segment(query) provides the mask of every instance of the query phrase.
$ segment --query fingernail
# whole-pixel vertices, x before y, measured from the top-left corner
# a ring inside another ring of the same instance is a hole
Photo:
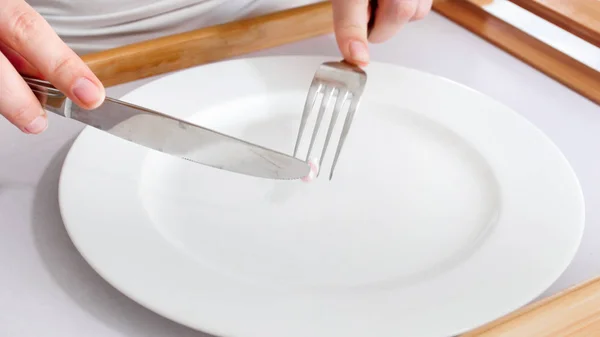
[[[33,134],[38,134],[46,130],[48,126],[48,122],[46,117],[47,116],[41,115],[37,117],[24,128],[26,132]]]
[[[88,78],[83,77],[78,79],[75,83],[72,90],[74,95],[83,103],[90,106],[94,106],[103,98],[100,89],[92,82]]]
[[[354,61],[357,61],[363,63],[368,63],[369,61],[369,56],[368,51],[366,46],[363,42],[357,41],[352,41],[349,46],[350,54]]]

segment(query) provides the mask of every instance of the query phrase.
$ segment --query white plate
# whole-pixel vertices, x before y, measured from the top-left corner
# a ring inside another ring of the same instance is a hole
[[[217,335],[241,337],[400,337],[442,337],[466,331],[510,312],[536,297],[555,281],[571,261],[580,241],[584,224],[584,201],[575,175],[558,149],[538,130],[513,111],[483,95],[455,83],[420,72],[386,64],[374,64],[368,67],[368,86],[332,182],[323,177],[312,183],[262,180],[211,169],[144,149],[88,128],[76,140],[65,162],[60,181],[60,205],[66,227],[77,248],[98,273],[123,293],[152,310],[182,324]],[[306,91],[317,65],[325,59],[306,57],[274,57],[230,61],[183,71],[152,82],[125,96],[125,100],[169,113],[288,153],[292,150]]]

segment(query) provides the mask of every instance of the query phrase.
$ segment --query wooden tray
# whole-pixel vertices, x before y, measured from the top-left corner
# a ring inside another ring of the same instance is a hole
[[[600,47],[600,1],[596,0],[509,0],[514,3],[570,32],[595,45]]]
[[[252,52],[333,32],[331,5],[328,1],[267,15],[134,44],[83,56],[83,58],[106,86],[110,86]],[[435,11],[478,35],[600,105],[600,73],[565,54],[553,48],[486,12],[481,6],[495,0],[436,0],[433,7]],[[600,336],[600,277],[552,297],[525,307],[505,317],[466,334],[461,337],[591,337]],[[597,45],[600,40],[599,0],[510,0]],[[592,12],[585,6],[594,5]]]
[[[600,336],[600,278],[596,278],[556,295],[529,305],[500,319],[473,331],[462,335],[461,337],[596,337]]]
[[[333,29],[331,4],[327,1],[271,14],[138,43],[82,56],[106,87],[111,86],[248,53],[330,33]],[[486,12],[479,6],[494,0],[435,0],[433,6],[434,10],[492,43],[596,103],[600,105],[600,73],[595,70]],[[536,12],[552,11],[552,18],[593,41],[598,39],[599,21],[590,22],[586,15],[577,16],[578,19],[567,19],[570,12],[556,4],[565,0],[512,0],[521,5],[536,8]],[[591,2],[598,4],[594,9],[600,11],[600,0],[568,0],[572,3],[579,3],[578,12],[587,13],[586,3]]]
[[[257,17],[206,28],[133,44],[92,54],[82,55],[83,59],[102,82],[107,87],[195,66],[257,51],[333,32],[332,11],[330,2],[323,2]]]
[[[535,38],[485,11],[481,6],[494,1],[492,0],[436,0],[433,6],[434,10],[444,16],[467,29],[533,67],[594,102],[600,105],[600,72],[588,66]],[[522,3],[534,2],[534,0],[514,0]],[[600,7],[600,1],[594,0]]]

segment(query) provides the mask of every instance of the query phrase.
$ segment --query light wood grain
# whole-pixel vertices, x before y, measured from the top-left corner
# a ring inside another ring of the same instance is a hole
[[[84,61],[88,64],[106,86],[111,86],[207,63],[213,62],[333,32],[332,11],[330,1],[324,2],[248,19],[134,44],[83,56]],[[502,21],[492,16],[476,5],[463,0],[435,0],[434,10],[463,26],[593,101],[600,104],[600,76],[598,72]]]
[[[467,0],[469,1],[480,6],[486,6],[491,4],[495,1],[493,0]]]
[[[140,79],[216,61],[321,35],[331,33],[333,29],[331,3],[323,2],[257,17],[210,27],[193,31],[129,45],[83,56],[83,59],[102,82],[107,87]]]
[[[551,22],[564,29],[599,47],[600,47],[600,0],[510,0],[510,1],[548,21]]]
[[[462,337],[593,337],[600,336],[600,278],[596,278],[548,298],[525,307],[489,324],[461,336]]]
[[[600,73],[588,66],[565,54],[492,15],[477,5],[465,0],[435,0],[433,7],[435,11],[483,38],[493,44],[535,68],[594,102],[600,105]]]

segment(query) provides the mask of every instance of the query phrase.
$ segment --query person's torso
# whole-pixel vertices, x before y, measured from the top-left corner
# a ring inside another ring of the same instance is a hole
[[[80,54],[102,50],[127,44],[213,25],[245,17],[316,2],[315,0],[171,0],[25,0],[41,14],[68,45]]]

